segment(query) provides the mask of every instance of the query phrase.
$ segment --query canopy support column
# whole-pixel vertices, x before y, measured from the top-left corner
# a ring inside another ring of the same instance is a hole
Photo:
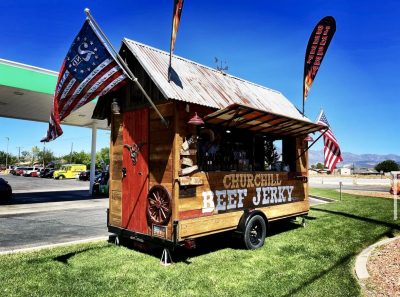
[[[93,186],[95,178],[95,172],[96,152],[96,148],[97,132],[97,128],[94,123],[92,127],[91,147],[91,155],[90,174],[90,186],[89,193],[92,194]]]

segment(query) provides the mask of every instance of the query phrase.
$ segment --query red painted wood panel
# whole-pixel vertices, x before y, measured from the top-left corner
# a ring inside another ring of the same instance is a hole
[[[125,146],[123,150],[122,168],[126,168],[126,177],[123,178],[122,185],[122,226],[133,231],[148,234],[146,212],[147,202],[147,198],[149,183],[149,171],[148,167],[149,153],[149,109],[142,109],[123,113],[123,143],[132,146],[132,144],[145,144],[141,147],[137,157],[137,162],[134,166],[129,151]]]

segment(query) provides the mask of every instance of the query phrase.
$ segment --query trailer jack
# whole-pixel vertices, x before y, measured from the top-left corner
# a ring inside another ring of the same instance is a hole
[[[164,247],[160,261],[160,264],[164,266],[168,266],[174,263],[172,260],[171,253],[170,255],[169,249],[165,248]]]

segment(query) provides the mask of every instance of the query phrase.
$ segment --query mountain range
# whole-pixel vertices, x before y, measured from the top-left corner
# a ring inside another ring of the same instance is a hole
[[[337,164],[337,168],[346,167],[351,168],[353,165],[357,168],[374,168],[374,166],[380,162],[387,160],[393,160],[399,163],[400,161],[400,155],[392,154],[383,155],[377,154],[356,154],[349,152],[342,152],[343,162]],[[323,151],[309,150],[309,164],[312,165],[318,163],[324,163]]]

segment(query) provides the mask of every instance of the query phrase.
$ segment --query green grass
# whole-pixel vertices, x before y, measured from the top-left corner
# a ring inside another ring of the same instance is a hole
[[[206,247],[195,252],[190,258],[168,267],[162,267],[157,257],[122,247],[118,247],[105,243],[97,243],[78,245],[31,253],[0,256],[0,296],[252,296],[359,296],[361,293],[353,272],[355,256],[367,246],[386,236],[398,235],[400,228],[400,221],[393,221],[393,201],[387,199],[371,198],[343,194],[343,201],[315,206],[310,212],[306,228],[276,224],[272,228],[263,248],[253,251],[241,250],[223,237],[216,236],[203,239],[201,244]],[[312,194],[339,199],[339,194],[331,190],[312,189]]]

